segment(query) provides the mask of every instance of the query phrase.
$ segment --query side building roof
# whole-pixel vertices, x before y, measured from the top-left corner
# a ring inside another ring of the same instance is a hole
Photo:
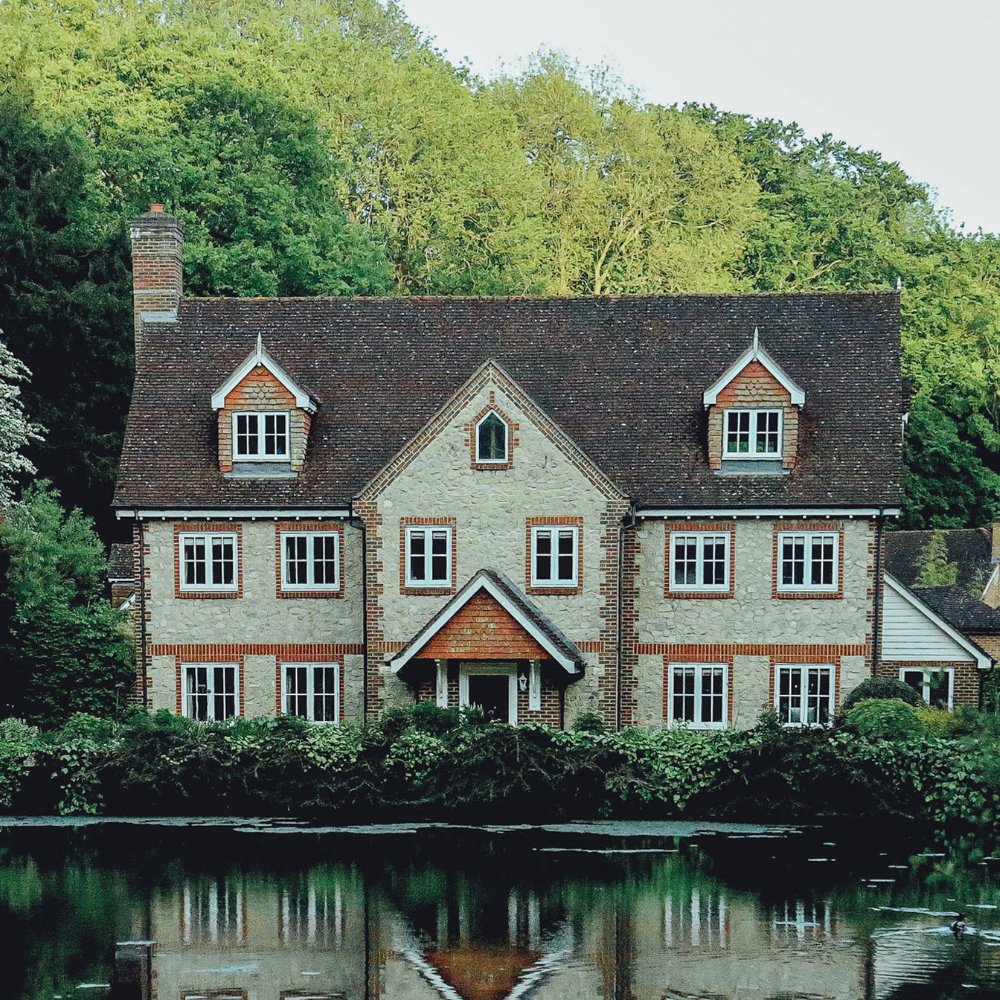
[[[977,586],[981,591],[992,571],[992,551],[991,528],[975,528],[943,530],[947,560],[957,566],[956,583],[961,587]],[[920,575],[921,558],[936,533],[932,530],[920,531],[891,531],[886,533],[886,570],[908,587],[913,587]]]
[[[627,495],[644,506],[681,508],[826,506],[897,507],[900,499],[900,419],[904,397],[899,371],[899,299],[893,292],[786,295],[515,299],[188,299],[181,302],[177,321],[146,325],[114,502],[118,508],[228,508],[345,505],[486,361],[495,360]],[[790,475],[721,477],[709,468],[706,453],[707,419],[702,395],[752,343],[755,327],[781,369],[806,393],[795,469]],[[260,335],[270,355],[317,403],[304,468],[299,477],[279,480],[225,479],[219,471],[212,394],[244,360]]]

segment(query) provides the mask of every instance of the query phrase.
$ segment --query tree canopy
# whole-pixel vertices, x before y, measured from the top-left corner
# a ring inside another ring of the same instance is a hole
[[[701,105],[652,106],[606,71],[585,72],[559,55],[542,52],[519,71],[486,82],[447,62],[392,3],[361,0],[80,0],[54,6],[40,0],[0,0],[0,326],[14,352],[36,375],[23,394],[29,417],[51,430],[28,454],[71,503],[103,518],[114,476],[131,379],[127,221],[156,200],[181,219],[185,232],[185,283],[192,295],[599,294],[902,289],[903,369],[915,396],[906,449],[905,525],[943,527],[992,519],[1000,509],[1000,251],[995,237],[956,231],[901,166],[827,135],[810,139],[798,126]]]

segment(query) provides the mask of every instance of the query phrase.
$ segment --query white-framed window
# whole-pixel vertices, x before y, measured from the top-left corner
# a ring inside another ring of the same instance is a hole
[[[238,537],[236,533],[222,532],[207,532],[203,533],[182,533],[179,537],[180,568],[179,575],[180,589],[186,591],[236,591],[238,587]]]
[[[669,667],[668,721],[672,723],[686,723],[692,728],[724,728],[728,722],[728,664],[716,664],[671,663]]]
[[[756,459],[781,459],[782,449],[782,411],[778,409],[731,409],[724,411],[725,431],[723,458]]]
[[[289,414],[284,411],[269,411],[259,412],[241,411],[233,414],[233,460],[252,461],[289,461]]]
[[[836,591],[838,586],[839,532],[778,532],[778,573],[777,590],[782,591]]]
[[[531,585],[539,587],[577,587],[579,582],[578,550],[579,546],[579,526],[538,525],[531,528]]]
[[[340,587],[339,569],[340,565],[340,532],[281,532],[282,569],[282,590],[288,591],[303,590],[313,591],[324,590],[337,591]]]
[[[340,694],[339,677],[340,663],[284,663],[282,669],[282,709],[285,714],[301,717],[317,722],[337,723],[340,717]]]
[[[693,532],[671,532],[670,590],[711,591],[729,591],[729,558],[730,532],[717,532],[697,531]]]
[[[495,463],[500,464],[507,462],[509,451],[509,436],[507,423],[495,412],[490,411],[476,424],[476,462],[483,464]]]
[[[932,706],[949,710],[953,708],[954,698],[954,667],[900,667],[899,672],[899,679],[913,688],[918,692],[925,703]]]
[[[448,525],[427,525],[423,526],[408,526],[405,531],[405,582],[408,587],[427,588],[449,588],[452,584],[452,527]]]
[[[784,725],[828,725],[832,722],[834,711],[835,669],[834,665],[794,664],[790,665],[776,665],[774,689],[775,709],[780,723]]]
[[[238,692],[238,664],[228,663],[211,663],[207,664],[183,664],[182,677],[184,686],[182,703],[184,716],[200,721],[215,722],[239,715]]]

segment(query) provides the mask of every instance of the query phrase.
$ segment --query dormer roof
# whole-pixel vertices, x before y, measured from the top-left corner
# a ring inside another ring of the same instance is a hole
[[[760,344],[758,329],[755,327],[752,343],[726,372],[704,392],[703,402],[706,407],[715,405],[719,394],[752,362],[758,362],[790,393],[792,405],[803,406],[805,402],[805,393]]]
[[[212,394],[211,403],[213,410],[219,410],[225,408],[227,397],[243,380],[252,371],[259,366],[266,368],[294,397],[296,406],[311,414],[316,412],[317,404],[308,393],[301,389],[285,370],[262,345],[262,336],[258,333],[255,349],[247,357],[233,372],[220,388]]]

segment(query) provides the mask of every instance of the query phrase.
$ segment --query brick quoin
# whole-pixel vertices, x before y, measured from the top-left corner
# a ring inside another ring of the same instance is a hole
[[[709,462],[711,469],[720,470],[723,464],[724,428],[724,409],[777,409],[782,411],[782,466],[788,469],[794,468],[797,455],[798,431],[798,407],[791,404],[791,396],[760,362],[751,361],[718,395],[716,404],[710,408],[708,422],[708,442]]]

